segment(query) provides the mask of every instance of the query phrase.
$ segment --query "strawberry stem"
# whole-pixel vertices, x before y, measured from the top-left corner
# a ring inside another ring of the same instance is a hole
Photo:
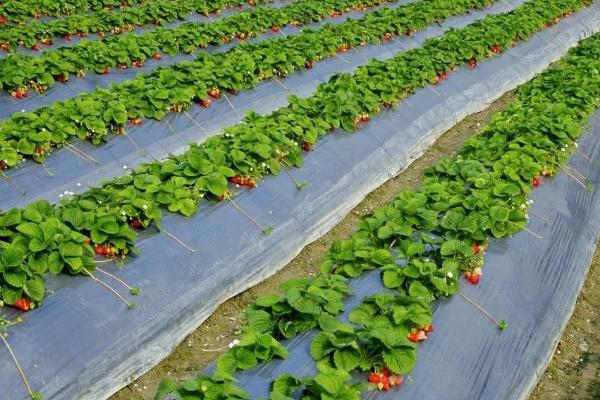
[[[109,285],[102,281],[97,278],[84,267],[82,269],[86,275],[88,275],[93,281],[102,286],[110,291],[116,296],[123,302],[127,305],[128,308],[134,308],[135,304],[134,303],[130,303],[120,294],[113,288]]]
[[[526,232],[539,239],[543,239],[544,238],[540,235],[532,231],[525,226],[522,226],[512,221],[507,221],[518,227],[526,231]]]
[[[4,334],[0,333],[0,337],[2,340],[5,346],[9,352],[12,359],[25,386],[31,399],[36,399],[35,395],[23,370],[11,347],[8,342],[4,336]]]
[[[239,113],[232,103],[229,99],[229,98],[226,93],[223,92],[223,95],[226,100],[227,101],[234,112],[238,117],[238,118],[242,119],[241,115]]]
[[[189,251],[193,253],[196,251],[196,250],[187,245],[182,241],[176,237],[176,236],[169,232],[163,229],[162,229],[159,231],[165,234]]]
[[[273,76],[273,79],[287,91],[289,92],[290,90],[282,81],[277,78],[278,77]]]
[[[505,320],[498,321],[487,311],[481,306],[464,294],[463,292],[459,291],[458,294],[477,309],[478,310],[492,322],[493,322],[495,326],[499,329],[504,330],[507,326],[507,324]]]
[[[547,223],[551,223],[552,221],[548,218],[543,216],[536,213],[531,210],[528,210],[528,213],[533,216],[537,218],[542,220]]]
[[[227,199],[233,204],[235,208],[239,211],[245,216],[257,227],[264,233],[268,233],[268,232],[273,229],[269,227],[265,228],[253,218],[245,211],[238,205],[236,203],[230,196],[226,196]]]
[[[0,175],[1,175],[10,183],[23,195],[27,194],[26,193],[15,181],[4,172],[0,170]]]
[[[188,118],[204,133],[207,137],[209,136],[208,132],[194,119],[186,110],[183,110],[183,111]]]
[[[300,182],[297,181],[291,174],[288,170],[289,167],[291,170],[291,166],[283,159],[281,159],[282,164],[284,164],[283,170],[290,179],[295,184],[296,188],[300,190],[305,188],[308,184],[306,181]]]
[[[54,173],[50,171],[44,162],[42,160],[41,164],[46,173],[50,176],[54,176]]]
[[[88,162],[92,164],[100,164],[97,160],[90,155],[67,142],[64,142],[64,144],[69,151],[70,151],[79,157],[83,160]]]
[[[96,267],[96,271],[100,272],[117,282],[129,290],[132,295],[136,295],[139,294],[140,289],[136,287],[132,287],[115,275],[108,272],[98,267]]]

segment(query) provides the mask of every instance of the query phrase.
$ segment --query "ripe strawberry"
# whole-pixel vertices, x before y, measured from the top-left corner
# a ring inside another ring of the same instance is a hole
[[[0,45],[0,49],[1,48],[3,49],[1,50],[8,51],[10,47],[9,42],[4,42]]]
[[[210,96],[214,98],[219,98],[220,94],[220,93],[219,89],[215,88],[213,88],[208,92],[209,96]]]
[[[429,326],[425,328],[425,331],[428,333],[430,333],[434,331],[434,327],[431,323]]]
[[[49,46],[53,44],[53,43],[52,39],[48,38],[43,38],[39,41],[43,44],[47,46]]]
[[[105,245],[99,245],[94,248],[96,254],[99,255],[105,255],[107,250]]]
[[[32,47],[31,49],[35,51],[39,51],[40,49],[40,45],[37,43],[35,43]]]
[[[119,63],[121,64],[118,64],[118,66],[120,70],[124,70],[127,69],[127,65],[123,63]]]
[[[0,170],[4,170],[8,169],[8,166],[6,162],[2,160],[0,160]]]
[[[368,380],[371,383],[375,384],[379,384],[381,381],[381,377],[379,374],[373,373],[369,375]]]
[[[478,243],[473,243],[472,248],[475,255],[479,254],[481,250],[481,249]]]
[[[480,275],[472,275],[470,279],[470,282],[475,285],[477,285],[479,283],[480,279]]]
[[[212,102],[212,100],[207,98],[208,99],[200,99],[198,102],[202,107],[207,108],[209,107]]]
[[[130,223],[133,228],[139,230],[145,229],[141,221],[137,218],[133,218]]]
[[[420,342],[419,341],[419,335],[417,331],[415,331],[410,333],[409,333],[407,337],[409,341],[416,343]]]
[[[476,59],[472,58],[468,60],[468,66],[471,68],[475,68],[477,66],[477,62]]]
[[[280,26],[276,25],[273,25],[271,28],[272,31],[276,33],[279,32],[280,32]]]
[[[152,57],[153,59],[158,61],[162,60],[162,55],[158,53],[154,54]]]
[[[36,155],[40,155],[44,153],[44,149],[41,146],[37,145],[34,150],[34,154]]]
[[[381,370],[381,374],[385,377],[389,377],[390,376],[390,372],[388,368],[384,368]]]
[[[541,184],[541,177],[539,176],[537,176],[533,178],[532,183],[533,187],[539,187]]]
[[[313,150],[313,145],[311,143],[304,141],[302,144],[302,149],[307,152],[309,152]]]
[[[368,114],[364,113],[360,116],[361,121],[365,123],[370,121],[370,118]]]
[[[220,16],[221,14],[221,10],[219,9],[215,10],[214,12],[216,16]]]
[[[132,125],[141,125],[142,123],[142,119],[139,117],[135,118],[131,118],[129,119],[129,123]]]
[[[102,72],[103,75],[105,75],[109,74],[110,70],[110,68],[109,67],[105,67]]]
[[[392,38],[392,34],[390,32],[386,32],[384,35],[384,39],[387,40],[391,40]]]
[[[447,73],[446,71],[442,71],[439,75],[439,78],[442,80],[446,80],[447,78]]]
[[[307,61],[305,64],[306,69],[312,69],[314,65],[311,61]]]
[[[97,33],[98,37],[103,38],[104,38],[105,34],[103,31],[98,31]]]
[[[2,25],[6,23],[6,17],[1,15],[0,16],[0,25]]]
[[[29,311],[31,308],[31,301],[27,299],[23,298],[19,298],[15,303],[14,306],[19,309],[23,311]]]

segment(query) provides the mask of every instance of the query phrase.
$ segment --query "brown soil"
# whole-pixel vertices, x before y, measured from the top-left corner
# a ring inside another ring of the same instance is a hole
[[[166,377],[179,381],[195,376],[227,349],[227,345],[240,334],[239,328],[243,322],[243,310],[259,295],[276,291],[282,281],[295,277],[318,273],[320,261],[334,240],[346,238],[352,234],[359,217],[369,213],[375,208],[393,200],[397,193],[405,189],[418,186],[425,168],[437,163],[441,158],[451,156],[460,148],[466,139],[475,133],[478,127],[487,123],[493,114],[503,109],[514,97],[514,92],[510,92],[495,102],[484,111],[466,118],[446,133],[422,156],[395,178],[387,182],[370,194],[334,228],[318,240],[304,248],[300,254],[278,273],[260,284],[225,302],[169,356],[150,371],[111,397],[110,400],[149,400],[153,398],[160,380]],[[547,371],[529,400],[564,399],[600,399],[600,335],[594,332],[598,327],[598,314],[600,310],[600,298],[598,294],[600,278],[600,250],[596,255],[587,281],[578,299],[576,309]]]

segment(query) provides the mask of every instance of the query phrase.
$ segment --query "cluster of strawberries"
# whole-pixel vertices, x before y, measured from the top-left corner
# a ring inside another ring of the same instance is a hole
[[[427,333],[431,333],[435,330],[433,325],[429,325],[429,326],[411,330],[407,337],[410,341],[414,343],[418,343],[427,339]]]
[[[250,188],[254,188],[256,187],[256,183],[255,182],[252,178],[241,176],[235,176],[231,178],[230,177],[230,181],[235,184],[236,184]]]
[[[373,384],[377,385],[378,390],[383,391],[388,391],[392,387],[401,385],[403,382],[403,377],[399,375],[392,375],[387,368],[383,368],[381,371],[369,374],[368,381]]]

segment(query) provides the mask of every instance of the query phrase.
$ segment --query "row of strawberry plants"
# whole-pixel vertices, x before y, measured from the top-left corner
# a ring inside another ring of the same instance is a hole
[[[249,89],[264,80],[279,76],[286,76],[290,72],[304,68],[312,68],[314,63],[357,45],[380,42],[382,38],[392,39],[392,32],[399,34],[410,33],[453,15],[490,4],[495,0],[422,0],[416,3],[393,9],[385,8],[367,13],[363,19],[347,21],[339,25],[328,25],[316,31],[308,30],[294,36],[268,40],[257,44],[243,43],[226,53],[211,54],[201,53],[195,62],[183,62],[119,84],[113,84],[110,88],[80,95],[64,102],[59,102],[30,113],[16,113],[0,123],[0,170],[9,168],[23,161],[25,156],[42,162],[52,150],[71,140],[75,136],[99,145],[109,139],[109,133],[123,134],[128,119],[131,124],[140,124],[143,118],[163,119],[170,110],[179,111],[187,109],[194,101],[207,108],[211,104],[211,97],[218,97],[222,91],[236,92],[242,89]]]
[[[91,14],[79,14],[64,18],[50,21],[34,21],[26,25],[20,25],[0,27],[0,47],[6,51],[13,52],[20,46],[37,50],[41,48],[40,44],[51,45],[54,38],[63,37],[70,42],[72,36],[85,36],[90,33],[96,33],[102,39],[107,33],[116,34],[132,31],[135,26],[143,26],[151,24],[160,25],[177,20],[184,20],[194,13],[198,13],[208,17],[210,13],[220,14],[222,9],[229,7],[260,4],[270,2],[266,0],[212,0],[208,2],[204,0],[188,0],[176,2],[165,0],[153,0],[139,7],[129,8],[120,12],[102,11]]]
[[[74,14],[90,11],[110,10],[117,7],[122,9],[126,7],[145,2],[147,0],[24,0],[9,0],[0,3],[0,26],[9,23],[24,23],[30,18],[38,19],[43,16],[54,16]]]
[[[547,23],[588,3],[581,0],[557,0],[549,4],[542,0],[533,0],[509,13],[487,17],[461,29],[450,31],[441,37],[428,40],[423,47],[404,52],[387,61],[374,61],[357,69],[354,75],[338,75],[319,87],[315,95],[306,99],[290,98],[290,105],[264,117],[250,112],[244,123],[224,129],[224,134],[212,137],[200,145],[194,145],[184,154],[140,166],[134,171],[74,197],[63,200],[60,206],[54,208],[44,201],[34,203],[23,209],[13,209],[0,215],[0,237],[3,242],[3,251],[0,257],[4,266],[0,294],[6,303],[13,304],[24,295],[39,303],[43,295],[42,274],[48,271],[55,273],[62,271],[76,273],[91,268],[93,250],[104,255],[126,257],[134,248],[135,230],[154,225],[159,226],[163,209],[189,216],[195,213],[198,204],[203,198],[218,199],[229,198],[228,179],[254,187],[256,181],[269,174],[276,174],[283,168],[302,165],[301,149],[310,150],[319,137],[340,126],[348,131],[353,131],[372,114],[378,113],[381,107],[388,107],[398,102],[416,88],[428,85],[433,79],[446,74],[460,64],[493,56],[495,47],[506,48],[542,29]]]
[[[458,292],[458,277],[480,275],[485,247],[489,237],[502,238],[520,231],[527,224],[528,194],[542,182],[540,176],[553,176],[577,149],[576,141],[580,136],[587,120],[600,107],[600,33],[583,42],[556,65],[520,88],[517,99],[467,142],[457,156],[440,162],[425,172],[425,179],[419,188],[402,192],[392,203],[379,208],[359,221],[356,232],[350,239],[333,243],[322,264],[322,276],[289,281],[282,285],[283,294],[270,294],[258,297],[248,310],[242,337],[234,342],[231,349],[219,358],[214,376],[202,376],[187,381],[179,386],[170,380],[162,381],[156,399],[170,398],[193,399],[216,398],[250,399],[249,395],[233,383],[235,371],[252,368],[275,357],[287,358],[287,350],[275,338],[288,338],[315,327],[321,331],[312,339],[310,353],[320,372],[315,378],[299,378],[284,373],[274,381],[270,398],[274,400],[290,400],[295,393],[302,391],[302,398],[313,399],[329,398],[360,399],[360,392],[367,389],[387,390],[402,383],[403,377],[415,367],[417,346],[433,331],[430,302]],[[397,292],[383,292],[364,298],[362,303],[350,313],[348,325],[338,321],[333,317],[343,310],[343,296],[348,293],[348,286],[339,276],[354,277],[374,268],[379,269],[384,286]],[[336,282],[337,289],[330,298],[320,287],[316,290],[292,291],[306,282]],[[355,371],[368,372],[370,386],[351,384],[349,373]],[[204,387],[210,387],[210,397]]]
[[[353,8],[362,10],[367,6],[379,5],[391,0],[368,0],[364,6],[365,0],[330,0],[325,1],[303,0],[293,3],[281,9],[264,7],[240,13],[213,23],[193,22],[183,24],[173,29],[161,28],[140,35],[134,34],[97,41],[85,41],[73,47],[66,47],[45,52],[40,56],[13,54],[0,60],[0,69],[1,73],[0,88],[11,91],[14,97],[25,97],[29,86],[42,93],[58,81],[65,82],[72,73],[82,77],[88,70],[97,73],[108,74],[111,68],[141,67],[146,60],[152,57],[158,59],[162,58],[161,52],[173,55],[180,53],[192,53],[198,49],[229,42],[235,38],[244,39],[258,35],[270,29],[279,30],[281,26],[292,24],[297,25],[321,20],[329,15],[336,16]]]

